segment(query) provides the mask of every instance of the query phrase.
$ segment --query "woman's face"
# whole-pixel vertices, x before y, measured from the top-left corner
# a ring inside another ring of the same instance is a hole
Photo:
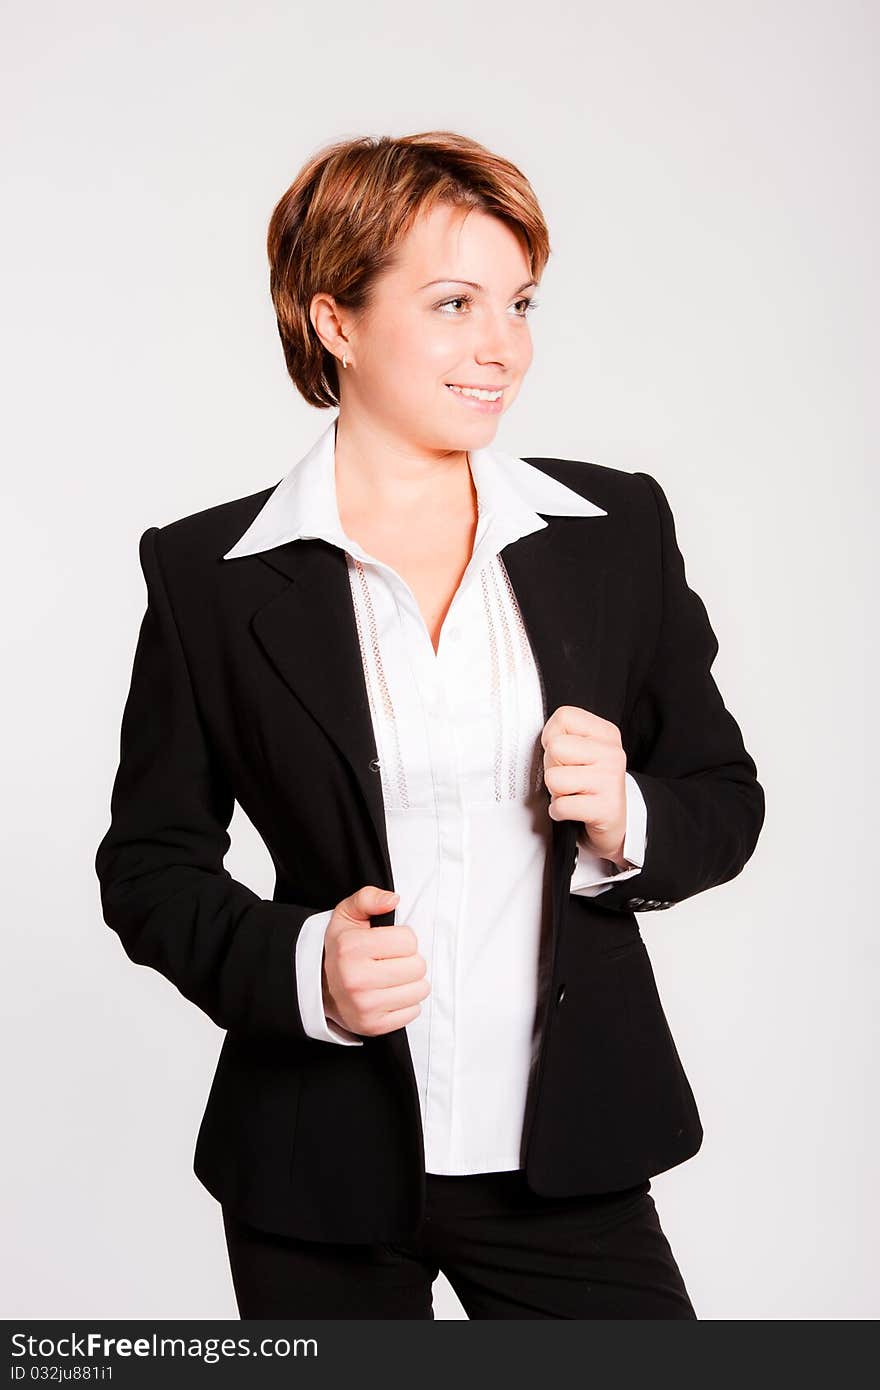
[[[349,321],[343,309],[339,314],[349,346],[340,339],[334,346],[340,360],[340,415],[369,415],[371,427],[415,447],[446,452],[486,446],[494,437],[501,414],[511,406],[532,359],[531,333],[527,318],[534,289],[525,252],[515,234],[498,217],[441,204],[418,219],[399,249],[398,264],[376,280],[372,304],[361,316]],[[450,385],[491,389],[503,387],[502,396],[494,403],[471,399],[450,389]],[[346,351],[350,365],[342,370],[341,352]],[[328,308],[325,328],[332,317]]]

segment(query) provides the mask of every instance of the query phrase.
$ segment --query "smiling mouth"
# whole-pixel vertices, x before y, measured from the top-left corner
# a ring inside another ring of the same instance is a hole
[[[456,383],[445,383],[447,387],[455,392],[475,399],[488,400],[496,400],[502,397],[506,387],[478,387],[461,385]]]

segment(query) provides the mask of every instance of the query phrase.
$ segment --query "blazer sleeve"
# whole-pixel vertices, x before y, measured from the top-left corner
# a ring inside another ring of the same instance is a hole
[[[754,760],[746,750],[738,723],[726,707],[710,670],[719,647],[703,601],[688,585],[671,509],[660,484],[646,473],[636,473],[652,491],[658,513],[662,564],[662,617],[655,653],[622,734],[628,770],[642,791],[647,811],[646,848],[643,866],[634,883],[614,884],[596,899],[598,906],[628,911],[667,907],[737,876],[753,853],[764,821],[765,799]]]
[[[158,528],[150,528],[142,535],[138,551],[147,589],[147,605],[137,640],[129,691],[122,715],[119,763],[110,799],[111,823],[97,850],[95,861],[104,920],[118,935],[130,960],[159,971],[221,1028],[287,1039],[305,1038],[290,965],[300,927],[315,908],[264,900],[225,871],[222,863],[231,842],[227,830],[234,808],[234,795],[209,744],[196,705],[184,653],[161,570]]]

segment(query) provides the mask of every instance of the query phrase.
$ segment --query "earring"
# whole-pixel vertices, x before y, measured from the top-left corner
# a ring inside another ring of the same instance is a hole
[[[347,364],[346,355],[343,355],[342,362],[342,364],[343,368],[347,368]]]

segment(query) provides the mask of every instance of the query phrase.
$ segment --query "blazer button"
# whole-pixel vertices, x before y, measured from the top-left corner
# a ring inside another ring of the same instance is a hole
[[[369,766],[370,770],[375,771],[380,771],[380,760],[377,758],[370,761]]]
[[[565,991],[565,986],[563,983],[559,988],[557,995],[557,1001],[556,999],[557,1006],[561,1003],[564,997]]]

